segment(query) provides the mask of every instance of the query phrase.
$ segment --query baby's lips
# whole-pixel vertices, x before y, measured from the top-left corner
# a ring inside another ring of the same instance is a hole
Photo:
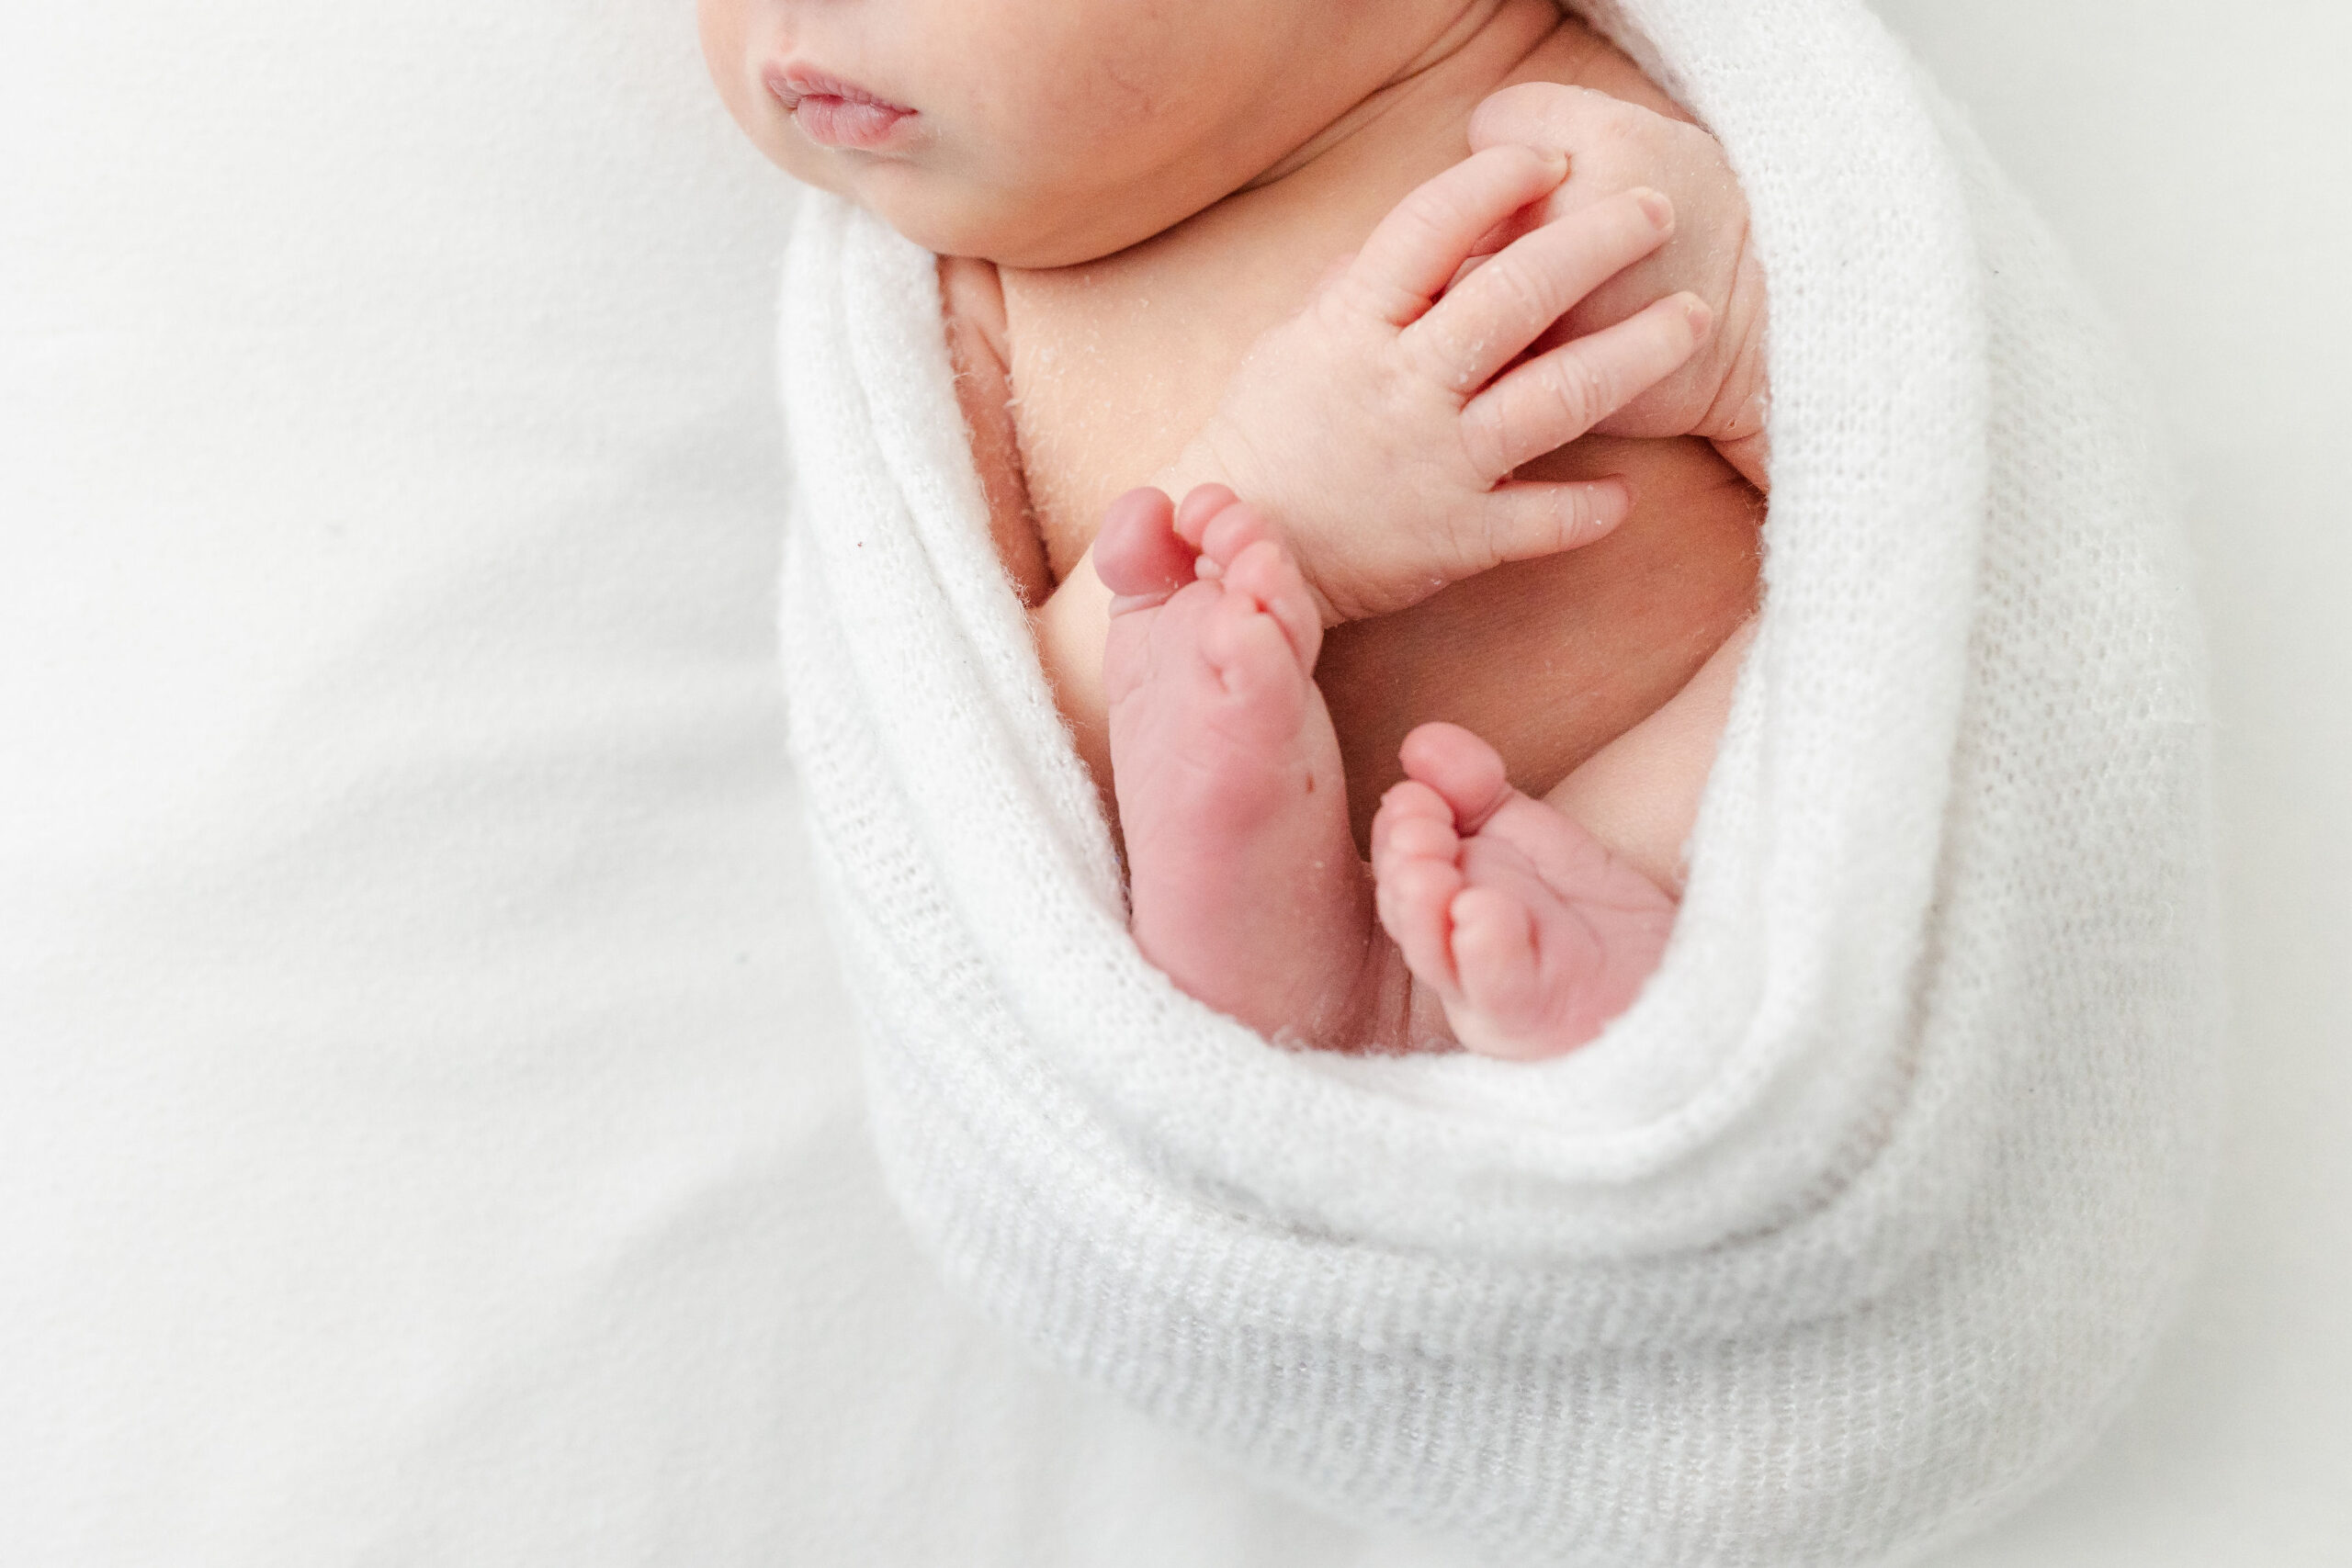
[[[799,130],[819,145],[844,150],[878,151],[901,140],[901,132],[917,118],[917,110],[884,98],[857,85],[806,66],[772,64],[761,73],[763,86],[793,118]]]
[[[793,112],[797,126],[809,140],[824,146],[847,150],[871,151],[891,144],[899,128],[913,118],[913,112],[878,104],[854,102],[831,96],[812,95],[801,97]]]

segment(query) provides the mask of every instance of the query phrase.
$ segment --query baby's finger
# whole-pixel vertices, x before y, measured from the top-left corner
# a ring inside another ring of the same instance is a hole
[[[1658,301],[1627,320],[1555,349],[1509,373],[1466,405],[1462,415],[1464,439],[1476,472],[1492,484],[1524,464],[1578,437],[1687,361],[1712,325],[1712,311],[1695,294],[1682,293]]]
[[[1477,153],[1419,186],[1382,220],[1344,275],[1344,286],[1362,308],[1393,326],[1403,327],[1425,312],[1482,239],[1514,212],[1553,191],[1566,175],[1566,155],[1509,144]]]
[[[1421,372],[1465,397],[1487,381],[1599,285],[1657,248],[1673,230],[1673,209],[1667,197],[1653,189],[1638,188],[1612,196],[1520,238],[1460,280],[1402,334],[1401,342]]]
[[[1510,481],[1498,486],[1486,497],[1486,529],[1481,544],[1483,558],[1465,563],[1466,571],[1474,573],[1508,561],[1537,558],[1591,544],[1612,531],[1631,512],[1631,491],[1621,479],[1578,481]]]

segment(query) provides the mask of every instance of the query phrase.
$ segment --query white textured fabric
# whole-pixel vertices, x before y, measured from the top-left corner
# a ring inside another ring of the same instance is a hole
[[[1057,1361],[1340,1510],[1456,1532],[1529,1560],[1596,1564],[1839,1563],[1907,1555],[2018,1498],[2079,1449],[2130,1381],[2177,1279],[2206,1179],[2215,1024],[2202,680],[2158,465],[2100,335],[2031,218],[1853,0],[1641,0],[1596,17],[1722,138],[1748,194],[1772,299],[1773,483],[1762,623],[1704,800],[1676,938],[1644,998],[1590,1049],[1540,1066],[1444,1056],[1360,1061],[1277,1050],[1177,993],[1126,941],[1114,852],[994,558],[950,380],[930,257],[831,199],[803,209],[785,288],[784,387],[797,480],[781,617],[797,752],[840,937],[867,1019],[876,1132],[900,1203],[961,1290]]]

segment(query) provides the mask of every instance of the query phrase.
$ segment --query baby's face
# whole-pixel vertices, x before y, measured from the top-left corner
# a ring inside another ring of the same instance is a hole
[[[1156,233],[1252,181],[1380,85],[1414,47],[1406,38],[1433,7],[1429,0],[700,0],[701,36],[712,74],[732,115],[764,153],[800,179],[851,197],[926,248],[1028,267],[1065,265],[1104,255]]]

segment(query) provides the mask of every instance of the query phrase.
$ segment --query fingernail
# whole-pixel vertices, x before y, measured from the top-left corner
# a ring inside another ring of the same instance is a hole
[[[1569,165],[1569,158],[1564,151],[1546,147],[1539,147],[1534,150],[1555,177],[1565,177]]]
[[[1654,189],[1644,188],[1634,192],[1637,204],[1655,228],[1663,231],[1670,228],[1673,221],[1673,209],[1669,200],[1661,193]]]
[[[1684,296],[1683,309],[1688,322],[1694,334],[1702,336],[1711,329],[1713,315],[1711,308],[1694,293]]]

